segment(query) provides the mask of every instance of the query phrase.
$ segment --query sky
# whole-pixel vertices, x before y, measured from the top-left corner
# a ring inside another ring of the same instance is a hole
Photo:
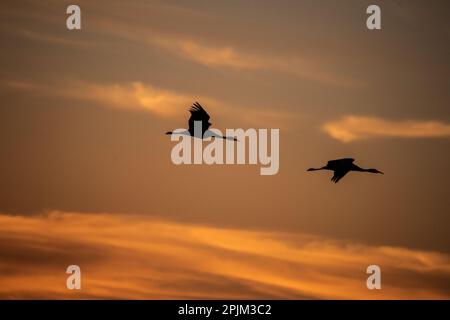
[[[76,1],[81,9],[82,30],[66,30],[66,8],[72,1],[2,1],[0,15],[0,167],[0,298],[60,298],[181,299],[185,298],[380,299],[450,299],[449,173],[450,149],[450,47],[449,4],[445,1],[210,1]],[[259,175],[259,165],[173,165],[170,155],[174,144],[164,132],[187,126],[188,107],[198,100],[211,116],[212,127],[223,131],[227,128],[280,128],[280,171],[274,176]],[[330,182],[331,172],[306,172],[306,168],[324,166],[328,160],[352,156],[360,167],[381,169],[385,174],[350,173],[337,184]],[[382,9],[382,30],[369,31],[366,27],[366,7],[376,2]],[[67,290],[65,268],[74,263],[82,269],[82,290]],[[382,290],[366,289],[366,267],[373,264],[381,266]]]

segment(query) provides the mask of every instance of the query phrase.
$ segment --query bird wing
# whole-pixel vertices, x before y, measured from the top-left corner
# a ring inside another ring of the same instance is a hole
[[[334,173],[333,177],[331,179],[332,182],[336,183],[346,175],[350,170],[346,169],[342,169],[338,170],[335,170]]]
[[[340,159],[332,160],[328,161],[327,166],[330,167],[336,166],[349,165],[354,162],[354,159],[352,158],[342,158],[344,159]]]
[[[195,120],[204,121],[208,121],[210,118],[209,114],[208,114],[202,106],[197,102],[195,102],[191,107],[189,110],[189,111],[191,114],[191,118],[193,118]]]
[[[211,124],[207,121],[211,118],[210,117],[209,115],[202,106],[197,102],[195,102],[188,111],[192,114],[191,115],[188,122],[189,127],[189,131],[194,131],[194,122],[197,121],[201,121],[202,123],[202,128],[203,132],[207,130]]]

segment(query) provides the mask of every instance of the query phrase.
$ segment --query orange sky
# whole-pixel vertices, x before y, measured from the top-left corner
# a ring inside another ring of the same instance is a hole
[[[450,80],[450,48],[449,9],[447,1],[378,1],[382,9],[382,31],[368,31],[365,26],[367,1],[139,1],[78,1],[82,11],[82,31],[68,31],[65,25],[67,1],[4,1],[0,15],[0,98],[0,214],[1,225],[0,252],[0,296],[6,298],[84,297],[139,298],[449,298],[450,280],[449,196]],[[174,144],[164,132],[187,125],[188,108],[193,101],[201,102],[210,114],[213,128],[280,128],[280,171],[274,176],[259,176],[259,165],[173,166],[169,155]],[[380,169],[385,175],[351,173],[336,185],[330,182],[330,173],[307,174],[306,168],[324,165],[327,160],[352,156],[360,166]],[[65,289],[66,266],[79,263],[83,273],[83,290],[75,294]],[[365,268],[371,264],[381,264],[384,288],[378,292],[367,291]]]

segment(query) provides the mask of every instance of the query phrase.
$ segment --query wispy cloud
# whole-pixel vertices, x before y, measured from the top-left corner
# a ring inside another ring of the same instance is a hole
[[[283,111],[262,109],[250,106],[237,106],[206,96],[200,96],[193,94],[182,93],[172,90],[161,88],[138,81],[122,83],[102,83],[74,80],[55,83],[38,83],[26,81],[9,81],[3,82],[4,86],[11,89],[24,91],[42,95],[55,96],[70,99],[93,102],[103,107],[148,112],[160,117],[170,117],[184,113],[191,104],[198,100],[214,115],[230,117],[256,127],[266,127],[288,129],[293,116]]]
[[[192,103],[195,98],[191,95],[183,94],[170,90],[159,88],[139,81],[123,83],[101,83],[81,81],[64,81],[57,84],[40,84],[24,81],[9,81],[4,84],[10,88],[38,93],[42,94],[67,98],[94,102],[106,107],[134,110],[148,111],[160,116],[169,116],[180,110],[180,106],[187,106]]]
[[[332,137],[345,143],[357,140],[382,137],[420,138],[437,137],[450,137],[450,124],[438,121],[423,121],[416,120],[394,121],[376,117],[356,116],[345,116],[343,118],[325,123],[321,128]]]
[[[334,74],[311,60],[303,59],[297,56],[296,57],[279,55],[266,55],[262,53],[257,54],[244,52],[230,45],[226,46],[217,46],[196,40],[179,37],[173,37],[157,34],[147,38],[147,42],[152,45],[162,48],[174,55],[206,66],[220,68],[228,68],[238,70],[261,70],[285,73],[311,80],[334,85],[343,86],[359,86],[363,85],[362,83],[341,75]]]
[[[97,14],[89,20],[90,32],[89,36],[75,40],[60,32],[60,21],[47,11],[47,6],[36,5],[36,9],[26,13],[26,17],[31,17],[50,27],[45,31],[33,32],[31,27],[14,33],[31,40],[71,47],[82,47],[89,46],[90,50],[103,50],[94,44],[117,41],[133,41],[144,53],[149,47],[165,50],[173,58],[179,58],[208,67],[238,70],[277,72],[329,85],[359,87],[364,85],[361,79],[356,79],[331,69],[329,64],[324,64],[315,56],[302,52],[294,51],[250,50],[239,45],[237,41],[232,40],[219,42],[222,37],[197,37],[181,24],[186,23],[195,19],[195,25],[202,23],[209,25],[215,22],[216,17],[200,10],[189,9],[172,4],[132,2],[126,6],[128,10],[123,10],[125,6],[118,4],[107,6],[95,3],[84,4],[88,8]],[[143,20],[140,14],[141,10],[149,10],[149,6],[153,15],[158,16],[153,24]],[[161,17],[179,21],[180,25],[175,31],[167,27],[166,23],[161,23]],[[16,9],[16,14],[24,15],[22,11]],[[120,10],[119,20],[117,14],[114,10]],[[249,37],[248,42],[253,41]]]
[[[364,86],[364,82],[336,72],[312,58],[306,56],[300,52],[281,53],[267,52],[261,49],[257,52],[249,51],[230,42],[220,44],[205,38],[194,38],[191,34],[170,33],[154,28],[140,26],[131,22],[127,25],[107,19],[99,19],[95,22],[99,30],[103,33],[112,35],[121,39],[135,42],[136,44],[163,50],[173,57],[191,61],[206,67],[236,70],[261,71],[269,71],[287,74],[305,79],[335,86],[354,87]]]
[[[237,69],[260,69],[264,67],[264,62],[259,57],[241,54],[234,48],[230,46],[222,47],[218,47],[208,46],[191,40],[173,39],[168,39],[164,37],[153,37],[148,39],[150,43],[166,49],[172,53],[204,65],[216,67],[225,67]]]
[[[6,298],[231,298],[449,298],[450,258],[447,254],[390,247],[380,247],[338,242],[320,237],[273,232],[218,228],[156,220],[147,217],[104,214],[88,214],[53,212],[46,215],[28,217],[0,214],[0,250],[1,258],[0,296]],[[68,291],[65,286],[65,268],[71,264],[80,265],[82,273],[82,291]],[[375,292],[367,289],[365,268],[370,264],[381,265],[383,275],[382,290]]]
[[[23,37],[34,41],[41,42],[58,45],[72,47],[88,47],[92,48],[92,43],[85,41],[71,39],[67,37],[54,35],[50,34],[41,33],[28,30],[19,30],[16,34]]]
[[[90,100],[101,103],[101,104],[124,109],[133,109],[149,111],[162,116],[172,115],[182,106],[192,103],[193,97],[188,95],[182,94],[169,90],[159,88],[140,82],[132,82],[124,84],[79,84],[81,94],[77,97],[81,99]]]

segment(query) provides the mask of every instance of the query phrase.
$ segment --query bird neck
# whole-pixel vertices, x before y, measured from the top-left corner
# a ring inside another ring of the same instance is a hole
[[[365,172],[369,172],[374,173],[375,171],[375,169],[369,168],[362,168],[355,166],[357,167],[353,168],[353,171]]]
[[[366,172],[368,172],[366,171],[370,169],[365,169],[358,166],[354,164],[353,164],[351,168],[351,171]]]
[[[167,135],[184,135],[191,136],[190,132],[187,130],[181,131],[183,130],[176,130],[172,132],[166,132]]]
[[[320,168],[309,168],[308,171],[313,171],[324,170],[328,169],[326,167],[322,167]]]

